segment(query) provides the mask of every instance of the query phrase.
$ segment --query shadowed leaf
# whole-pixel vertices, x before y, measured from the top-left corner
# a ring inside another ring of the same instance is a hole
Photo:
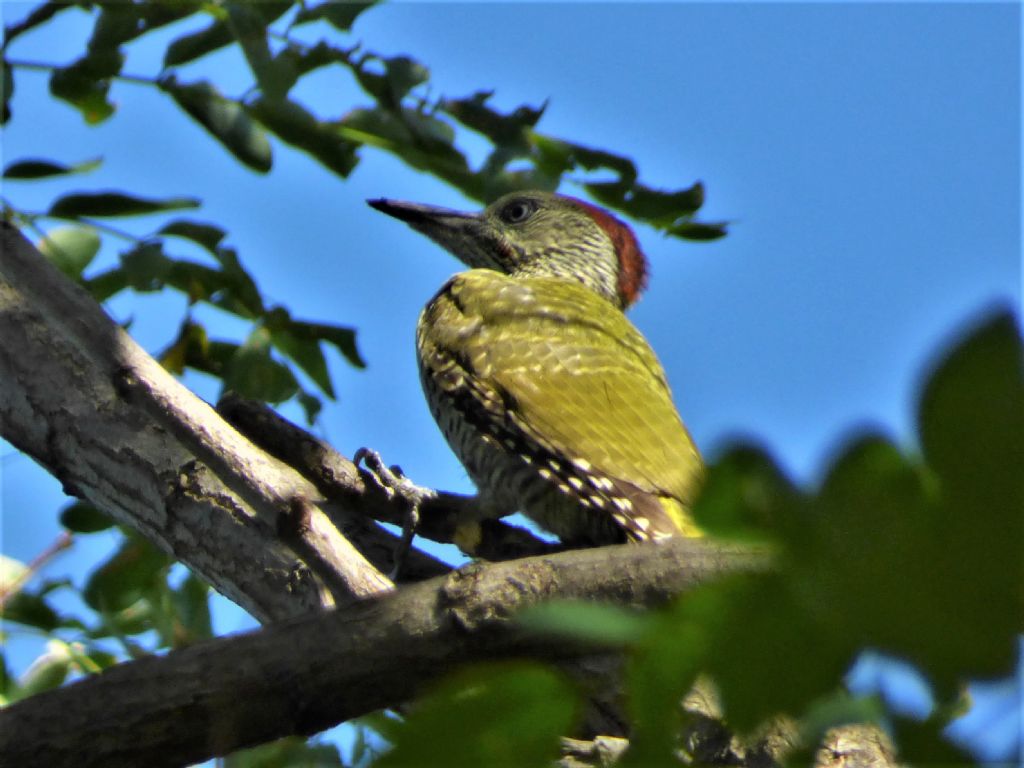
[[[230,44],[234,39],[231,29],[225,20],[217,19],[204,29],[178,38],[169,45],[164,54],[164,67],[169,68],[187,63]],[[290,0],[263,0],[258,3],[253,3],[252,7],[257,10],[267,25],[279,18],[294,5]]]
[[[358,161],[356,151],[358,145],[342,136],[334,126],[320,121],[304,107],[292,100],[279,100],[259,99],[251,105],[250,110],[252,115],[284,141],[306,152],[328,169],[344,177],[353,170]]]
[[[160,80],[160,87],[171,95],[178,105],[209,132],[220,143],[245,165],[260,172],[268,172],[272,165],[272,149],[264,131],[249,116],[246,110],[237,102],[224,98],[213,85],[205,81],[180,85],[173,76]]]
[[[558,753],[559,737],[569,731],[576,707],[576,695],[566,681],[541,665],[522,662],[482,666],[456,674],[418,701],[416,710],[400,723],[391,721],[383,734],[395,747],[374,764],[383,768],[411,765],[485,766],[508,765],[540,766],[552,763]],[[451,725],[458,722],[459,738],[452,738]]]
[[[160,199],[152,199],[133,196],[118,192],[100,192],[98,193],[72,193],[59,198],[51,205],[48,214],[55,217],[74,219],[80,217],[107,217],[152,214],[165,211],[196,208],[200,206],[196,198],[179,197]]]
[[[338,2],[334,0],[327,0],[314,5],[308,4],[299,11],[294,23],[298,25],[320,20],[325,20],[337,29],[343,32],[349,31],[356,18],[364,11],[373,6],[376,2]]]
[[[216,254],[218,246],[226,235],[225,230],[213,224],[186,219],[177,219],[161,227],[157,234],[175,236],[189,240],[203,247],[212,254]]]
[[[115,524],[111,518],[86,502],[77,501],[70,504],[60,512],[60,524],[70,531],[77,533],[92,533],[110,529]]]
[[[101,157],[75,164],[76,165],[68,165],[43,159],[30,159],[13,162],[6,166],[3,172],[3,179],[35,179],[83,173],[91,171],[99,167],[102,162]]]

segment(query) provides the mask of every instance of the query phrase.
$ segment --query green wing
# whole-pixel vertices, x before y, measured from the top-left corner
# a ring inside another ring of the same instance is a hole
[[[443,334],[434,333],[434,340],[474,382],[474,389],[492,402],[505,403],[508,422],[552,453],[613,481],[620,481],[642,493],[671,498],[687,506],[693,499],[703,466],[693,442],[677,413],[661,366],[645,339],[615,306],[573,281],[557,278],[512,279],[493,271],[473,270],[455,277],[448,287],[449,313]]]

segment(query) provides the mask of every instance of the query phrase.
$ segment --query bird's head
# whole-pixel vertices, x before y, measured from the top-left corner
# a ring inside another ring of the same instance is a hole
[[[624,309],[635,301],[646,285],[647,263],[633,233],[627,225],[603,209],[575,198],[537,191],[506,194],[479,213],[465,213],[444,208],[388,199],[368,200],[369,205],[408,224],[417,231],[429,237],[470,267],[491,269],[513,276],[555,276],[576,280]]]

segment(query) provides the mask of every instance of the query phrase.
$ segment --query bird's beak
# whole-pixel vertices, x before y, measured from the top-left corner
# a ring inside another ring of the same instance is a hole
[[[441,207],[384,198],[366,200],[368,204],[375,209],[409,224],[415,227],[429,227],[444,226],[449,222],[475,218],[472,214]]]
[[[406,223],[412,228],[436,242],[469,266],[477,266],[480,261],[479,251],[482,244],[486,239],[486,228],[480,214],[468,213],[446,208],[384,198],[366,200],[371,207]]]

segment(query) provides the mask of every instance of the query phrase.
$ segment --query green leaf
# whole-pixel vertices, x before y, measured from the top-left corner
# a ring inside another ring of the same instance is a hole
[[[92,533],[110,529],[114,525],[114,521],[107,515],[86,502],[75,501],[64,508],[60,514],[60,524],[70,531],[77,533]]]
[[[567,682],[552,671],[537,664],[520,662],[485,666],[461,672],[440,685],[430,694],[420,699],[414,712],[402,723],[396,723],[383,734],[394,744],[393,750],[374,763],[381,768],[412,765],[477,766],[511,765],[540,766],[552,763],[558,755],[559,737],[570,731],[576,707],[576,696]]]
[[[6,124],[12,116],[10,104],[14,91],[14,83],[13,74],[10,66],[5,58],[0,57],[0,124]]]
[[[205,328],[201,325],[187,320],[180,325],[178,336],[163,352],[156,356],[161,365],[174,375],[183,375],[186,365],[208,372],[209,365],[205,362],[209,355],[209,341]]]
[[[895,744],[899,744],[900,764],[922,766],[957,766],[980,765],[976,758],[954,745],[942,735],[941,728],[929,720],[923,722],[897,716],[891,720]]]
[[[100,192],[98,193],[74,193],[63,196],[51,205],[48,214],[60,218],[76,219],[80,217],[107,217],[141,215],[173,210],[197,208],[200,204],[199,199],[180,197],[160,199],[152,199],[133,196],[118,192]]]
[[[486,180],[470,171],[466,158],[451,143],[454,135],[450,126],[432,116],[404,108],[397,114],[379,107],[378,109],[355,109],[346,114],[339,126],[339,131],[355,141],[384,149],[395,154],[412,167],[429,172],[450,183],[474,199],[483,200],[487,195]]]
[[[177,104],[203,127],[239,160],[247,166],[259,172],[268,172],[272,165],[272,150],[265,132],[251,119],[243,106],[237,102],[223,97],[211,83],[204,81],[180,85],[174,77],[162,78],[159,84],[162,90],[170,94]]]
[[[320,342],[333,344],[354,367],[366,367],[356,348],[354,328],[293,320],[284,307],[275,307],[266,314],[265,325],[273,334],[274,344],[290,357],[330,396],[334,396]]]
[[[304,412],[308,424],[313,426],[318,415],[322,409],[322,403],[320,399],[313,395],[304,391],[300,391],[297,396],[297,400]]]
[[[216,254],[219,245],[226,235],[226,231],[213,224],[186,219],[177,219],[161,227],[156,234],[174,236],[189,240],[203,247],[212,254]]]
[[[272,359],[270,352],[270,332],[265,328],[260,327],[254,330],[243,345],[239,347],[228,365],[224,378],[225,388],[233,390],[244,396],[270,403],[281,403],[299,392],[299,386],[294,376],[287,367]]]
[[[263,301],[255,282],[243,266],[234,249],[221,247],[214,254],[222,266],[222,271],[225,281],[225,290],[219,295],[211,296],[211,303],[225,310],[246,318],[256,318],[264,313]]]
[[[56,69],[52,72],[49,85],[51,94],[55,97],[66,101],[78,109],[88,124],[97,124],[109,118],[115,110],[114,105],[107,99],[111,78],[120,72],[125,57],[115,48],[98,48],[89,50],[88,54],[66,67]]]
[[[498,147],[514,148],[525,153],[529,147],[528,130],[535,126],[545,111],[546,104],[536,107],[522,105],[508,114],[503,114],[486,105],[494,91],[478,91],[469,97],[461,99],[441,99],[440,108],[457,119],[461,123],[487,137]]]
[[[241,2],[228,2],[223,5],[227,11],[227,21],[233,35],[239,44],[262,92],[268,98],[274,100],[282,98],[297,80],[297,73],[289,64],[287,58],[276,59],[272,56],[267,40],[267,22],[256,6]]]
[[[33,8],[23,20],[4,29],[4,46],[8,46],[16,37],[41,25],[46,23],[58,13],[79,6],[56,0],[49,0]]]
[[[115,267],[84,281],[84,286],[98,303],[102,303],[128,287],[128,277],[126,271],[121,267]]]
[[[550,165],[560,172],[572,170],[579,167],[589,171],[605,168],[615,171],[620,176],[620,181],[614,183],[630,185],[636,181],[637,171],[633,162],[627,158],[605,151],[533,133],[531,137],[532,143],[540,154],[539,163]]]
[[[86,226],[69,226],[52,229],[37,245],[38,249],[66,275],[73,279],[79,279],[84,271],[96,256],[101,246],[101,239],[94,228]]]
[[[90,172],[102,164],[102,158],[96,158],[73,165],[68,165],[43,159],[28,159],[11,163],[3,170],[3,179],[34,179]]]
[[[712,464],[693,511],[695,520],[703,530],[715,536],[744,539],[760,539],[776,525],[780,513],[779,506],[791,504],[797,494],[795,486],[763,448],[741,444],[733,447]]]
[[[1008,312],[1001,312],[984,321],[941,362],[927,382],[919,406],[921,440],[926,459],[960,501],[968,501],[993,524],[1021,522],[1024,505],[1024,352],[1016,319]]]
[[[387,83],[393,103],[398,104],[414,87],[427,81],[430,75],[427,68],[412,58],[405,56],[396,56],[384,60]]]
[[[357,144],[342,136],[335,126],[320,121],[304,107],[296,102],[286,99],[276,100],[260,98],[250,106],[251,114],[284,141],[306,152],[327,168],[345,178],[354,168],[358,161],[356,153]]]
[[[300,10],[295,19],[294,24],[299,25],[323,19],[341,32],[348,32],[358,15],[375,4],[376,0],[369,2],[337,2],[337,0],[326,0],[316,5],[308,5]]]
[[[650,626],[649,618],[619,606],[564,600],[553,600],[535,606],[518,615],[516,622],[529,632],[607,646],[622,646],[637,641]]]
[[[68,647],[63,641],[51,640],[47,644],[47,651],[35,660],[23,676],[19,682],[20,688],[13,700],[25,699],[37,694],[57,687],[63,683],[72,667],[72,655]]]
[[[149,241],[140,243],[120,255],[122,269],[129,286],[138,291],[145,292],[155,291],[161,289],[174,266],[174,261],[164,254],[161,243],[156,241]]]
[[[169,44],[164,54],[163,66],[165,69],[185,64],[227,45],[234,41],[230,30],[225,22],[217,20],[202,30],[179,37]]]
[[[203,580],[190,573],[178,588],[170,593],[177,625],[174,647],[179,647],[213,637],[209,600],[210,587]]]
[[[325,357],[317,340],[299,338],[285,329],[271,330],[271,340],[274,346],[298,365],[301,370],[307,374],[328,397],[335,398],[335,393],[330,378]]]
[[[294,768],[343,768],[346,764],[342,759],[337,745],[327,743],[321,744],[306,741],[303,737],[289,737],[249,749],[237,751],[222,759],[224,768],[280,768],[285,765]]]
[[[103,5],[94,25],[88,45],[90,56],[115,51],[121,44],[137,37],[143,29],[137,7],[132,3],[113,3]]]
[[[226,20],[219,18],[202,30],[181,37],[173,41],[165,51],[163,64],[165,69],[187,63],[232,43],[235,39]],[[268,24],[279,18],[295,4],[290,0],[262,0],[252,5]],[[219,8],[218,13],[224,14]]]
[[[620,181],[621,182],[589,183],[585,185],[587,190],[600,202],[656,226],[670,226],[693,214],[704,204],[704,187],[699,181],[686,189],[667,192],[654,190],[634,182]]]
[[[83,598],[90,607],[100,612],[111,613],[122,611],[130,607],[149,593],[155,583],[163,581],[168,567],[173,563],[172,559],[141,538],[131,538],[126,540],[112,557],[91,573],[83,591]]]
[[[629,749],[622,764],[626,766],[671,765],[676,762],[668,760],[675,752],[675,734],[679,731],[680,719],[679,701],[692,688],[707,650],[708,628],[683,616],[664,611],[651,616],[647,631],[629,656],[626,671],[627,688],[625,695],[633,728]]]
[[[47,633],[52,632],[63,625],[62,617],[43,595],[36,593],[22,590],[6,599],[3,608],[3,616],[4,620],[35,628]]]

